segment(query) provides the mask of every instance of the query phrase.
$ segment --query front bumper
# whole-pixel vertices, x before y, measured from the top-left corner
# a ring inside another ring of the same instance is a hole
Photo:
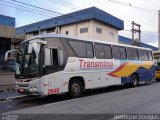
[[[155,76],[158,80],[160,77],[160,71],[156,71]]]
[[[29,82],[18,82],[17,80],[16,85],[16,89],[17,93],[22,94],[32,94],[43,95],[44,94],[43,91],[43,87],[41,86],[42,84],[41,85],[42,81],[41,79],[37,79]]]

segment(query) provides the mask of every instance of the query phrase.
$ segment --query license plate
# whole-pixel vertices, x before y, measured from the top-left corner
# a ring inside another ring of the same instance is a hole
[[[25,90],[23,89],[19,89],[20,92],[23,92]]]

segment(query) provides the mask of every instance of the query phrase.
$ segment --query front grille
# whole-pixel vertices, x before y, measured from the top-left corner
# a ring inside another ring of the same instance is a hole
[[[20,87],[28,87],[30,85],[28,84],[17,84],[19,88]]]

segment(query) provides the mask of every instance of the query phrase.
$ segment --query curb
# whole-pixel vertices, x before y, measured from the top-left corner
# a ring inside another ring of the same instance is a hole
[[[26,95],[22,95],[20,96],[16,96],[5,98],[0,99],[1,102],[11,100],[17,100],[15,99],[26,97]]]
[[[6,98],[6,100],[17,100],[15,99],[26,97],[28,95],[23,95],[19,96],[15,96]]]

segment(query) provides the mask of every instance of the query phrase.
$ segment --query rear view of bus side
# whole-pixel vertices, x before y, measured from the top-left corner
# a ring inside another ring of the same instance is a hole
[[[25,41],[21,44],[20,52],[23,53],[18,57],[17,61],[17,68],[16,73],[17,83],[16,90],[21,94],[37,94],[44,95],[57,94],[67,92],[74,98],[81,96],[84,90],[89,89],[99,88],[113,85],[128,84],[134,86],[138,85],[139,82],[144,81],[148,82],[155,77],[155,69],[152,55],[152,51],[149,49],[138,47],[128,46],[130,45],[115,44],[93,40],[92,41],[60,35],[48,35],[44,36],[38,37],[31,40]],[[26,61],[30,59],[30,57],[35,65],[30,64],[26,65]]]

